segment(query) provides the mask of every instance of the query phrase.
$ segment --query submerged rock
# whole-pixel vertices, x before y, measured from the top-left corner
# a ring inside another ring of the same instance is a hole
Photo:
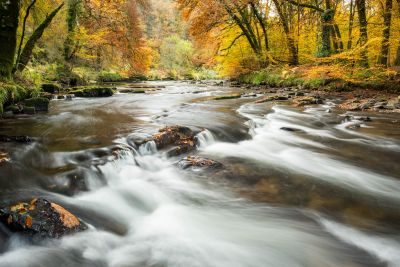
[[[291,132],[305,132],[301,129],[288,127],[281,127],[280,130]]]
[[[303,106],[319,104],[323,104],[323,100],[316,96],[298,96],[300,97],[296,97],[293,99],[293,103],[296,105],[294,106]]]
[[[212,99],[217,100],[223,100],[234,99],[241,98],[242,94],[238,93],[234,93],[229,95],[216,96]]]
[[[8,153],[0,151],[0,164],[2,164],[2,163],[10,161],[10,157]]]
[[[14,136],[0,135],[0,142],[12,142],[25,143],[29,143],[33,140],[30,137],[26,136]]]
[[[262,103],[274,101],[284,101],[288,100],[288,96],[282,95],[272,95],[274,96],[270,96],[264,97],[254,102],[257,103]]]
[[[367,117],[361,116],[354,116],[353,118],[356,120],[366,122],[371,122],[372,120],[370,117],[366,116]]]
[[[189,156],[183,159],[178,162],[178,166],[183,169],[186,169],[192,167],[196,167],[208,169],[211,168],[217,168],[222,166],[223,165],[219,162],[212,160],[213,159],[204,158],[196,156]]]
[[[34,199],[29,203],[19,203],[12,206],[0,209],[0,221],[8,227],[11,231],[24,233],[32,235],[39,235],[43,237],[58,238],[64,236],[64,235],[86,230],[87,226],[74,215],[58,204],[52,203],[45,199],[40,198],[38,199]]]

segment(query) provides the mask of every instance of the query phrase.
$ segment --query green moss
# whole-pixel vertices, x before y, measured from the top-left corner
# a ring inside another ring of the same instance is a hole
[[[35,89],[22,87],[22,86],[13,82],[0,82],[0,113],[3,113],[4,109],[4,105],[10,105],[17,102],[21,101],[36,94],[36,93]]]
[[[110,87],[109,87],[87,86],[89,87],[76,87],[72,90],[69,93],[73,94],[78,97],[109,97],[113,95],[115,91],[115,88],[111,87]]]
[[[121,93],[131,93],[138,94],[145,93],[145,90],[141,89],[122,89],[118,91]]]
[[[27,107],[34,107],[36,111],[48,111],[48,108],[50,100],[46,98],[38,97],[36,98],[32,98],[24,100],[24,105]]]

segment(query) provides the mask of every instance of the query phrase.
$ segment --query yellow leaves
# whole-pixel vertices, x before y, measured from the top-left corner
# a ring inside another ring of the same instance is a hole
[[[76,227],[80,225],[80,222],[78,218],[68,211],[59,205],[54,203],[51,203],[51,207],[56,210],[56,211],[60,216],[60,218],[63,223],[63,225],[69,228],[71,228]]]
[[[27,228],[31,228],[32,226],[32,217],[28,215],[25,219],[25,225]]]

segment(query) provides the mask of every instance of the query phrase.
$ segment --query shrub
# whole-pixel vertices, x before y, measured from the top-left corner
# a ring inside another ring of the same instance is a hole
[[[97,80],[99,82],[116,82],[121,80],[122,78],[120,74],[112,72],[107,72],[103,71],[98,75]]]

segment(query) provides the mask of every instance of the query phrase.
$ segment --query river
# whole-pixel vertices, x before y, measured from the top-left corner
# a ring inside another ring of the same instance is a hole
[[[0,206],[41,196],[60,204],[78,216],[90,226],[89,230],[59,239],[33,242],[17,234],[10,235],[0,227],[0,266],[32,266],[195,267],[331,267],[400,266],[400,114],[370,113],[371,121],[366,123],[353,116],[367,116],[361,113],[346,113],[335,108],[336,99],[327,100],[325,104],[302,109],[270,103],[254,104],[254,98],[212,100],[211,96],[222,95],[238,89],[180,82],[150,82],[166,88],[144,94],[116,94],[112,97],[52,101],[49,113],[3,121],[0,125],[0,134],[32,136],[35,141],[29,144],[0,143],[0,149],[10,152],[12,160],[0,166]],[[207,170],[196,169],[180,170],[175,163],[184,156],[167,158],[164,153],[149,145],[135,148],[132,141],[138,137],[150,135],[166,125],[183,125],[199,131],[200,146],[195,154],[221,162],[224,168]],[[125,151],[117,159],[112,156],[116,148]],[[297,131],[284,131],[281,127],[289,127]]]

